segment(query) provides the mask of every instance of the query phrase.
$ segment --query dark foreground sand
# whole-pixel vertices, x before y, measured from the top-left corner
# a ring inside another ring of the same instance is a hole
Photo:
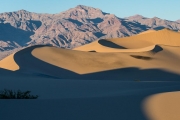
[[[112,80],[67,80],[47,78],[31,78],[21,77],[14,79],[10,77],[6,77],[0,80],[0,88],[4,88],[18,90],[16,89],[27,90],[31,90],[33,95],[39,95],[39,98],[36,100],[0,100],[0,119],[5,120],[33,120],[47,120],[51,119],[56,120],[62,119],[63,120],[85,120],[101,120],[99,119],[108,120],[133,120],[146,120],[151,112],[146,110],[144,103],[146,101],[146,97],[158,93],[173,91],[180,91],[180,82],[141,82],[129,81],[131,82]],[[175,116],[176,116],[178,112],[173,112]],[[164,112],[164,116],[166,117],[166,112]],[[160,100],[163,102],[165,99]],[[158,105],[153,103],[153,104]]]

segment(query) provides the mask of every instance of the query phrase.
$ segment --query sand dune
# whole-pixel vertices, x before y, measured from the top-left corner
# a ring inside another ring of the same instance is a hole
[[[165,29],[160,31],[154,32],[148,32],[145,34],[124,38],[103,40],[99,40],[89,44],[85,45],[74,50],[70,50],[53,47],[45,46],[36,46],[24,49],[16,53],[13,59],[12,55],[5,59],[1,61],[1,67],[10,70],[18,70],[20,66],[20,70],[26,71],[37,71],[43,74],[44,68],[49,69],[45,66],[37,68],[37,64],[37,60],[41,60],[38,62],[42,61],[46,63],[57,67],[58,68],[67,70],[77,74],[90,74],[100,72],[120,69],[129,68],[136,68],[144,70],[151,69],[157,69],[170,72],[177,74],[180,74],[179,68],[179,64],[180,56],[178,52],[180,49],[177,42],[176,46],[170,46],[170,41],[174,38],[175,41],[179,38],[173,37],[169,41],[164,38],[162,38],[165,43],[169,42],[169,46],[162,44],[158,44],[159,41],[155,41],[158,43],[152,43],[153,40],[155,42],[154,38],[150,43],[149,37],[155,37],[159,38],[167,34],[170,36],[176,35],[179,36],[180,34]],[[97,51],[95,52],[83,52],[85,51]],[[49,75],[53,75],[51,71],[49,71]],[[5,64],[9,62],[12,64]],[[32,65],[27,65],[26,63],[30,64]]]
[[[180,33],[179,32],[175,32],[167,29],[162,29],[164,30],[144,32],[141,34],[135,35],[135,36],[120,38],[116,38],[103,40],[99,40],[89,44],[75,48],[74,50],[86,51],[90,51],[92,50],[101,52],[105,50],[99,50],[106,46],[107,47],[109,47],[100,43],[103,43],[98,41],[107,41],[112,43],[113,44],[122,48],[131,49],[137,49],[147,47],[153,45],[159,45],[176,46],[176,47],[180,46],[180,40],[179,42],[180,37]],[[111,47],[112,48],[113,48],[112,44]],[[98,43],[100,44],[97,44]]]
[[[111,52],[143,52],[150,51],[155,48],[155,45],[151,44],[147,45],[142,46],[144,47],[138,48],[125,48],[128,46],[121,46],[110,41],[106,40],[100,40],[95,42],[94,42],[91,44],[86,45],[79,48],[75,48],[74,50],[91,51],[102,52],[106,53]],[[110,46],[107,46],[108,45]]]
[[[171,91],[179,91],[180,65],[179,63],[180,59],[180,33],[165,29],[158,31],[149,31],[130,37],[98,40],[92,43],[71,50],[41,45],[29,47],[15,53],[0,61],[0,72],[2,73],[1,78],[8,80],[6,81],[0,80],[4,84],[0,84],[0,87],[5,86],[9,87],[9,80],[13,85],[17,82],[18,87],[35,89],[34,90],[41,92],[42,97],[50,99],[50,96],[57,99],[68,99],[72,104],[72,106],[68,104],[69,108],[77,104],[73,102],[79,99],[78,103],[83,111],[86,103],[90,104],[96,112],[101,110],[102,108],[108,111],[106,117],[102,117],[106,112],[100,111],[100,118],[106,119],[107,118],[112,119],[112,114],[116,118],[127,119],[145,119],[140,108],[141,103],[143,99],[147,99],[144,104],[146,113],[150,120],[174,120],[179,119],[178,115],[172,116],[179,113],[171,111],[179,111],[178,103],[179,97],[179,93],[174,93]],[[7,75],[12,73],[17,73],[18,78],[13,76],[16,81],[11,81],[12,77]],[[122,116],[121,111],[125,109],[126,110],[123,115],[130,112],[135,117],[128,117],[131,115]],[[96,109],[94,108],[99,105],[99,100],[104,104]],[[136,112],[129,111],[129,106],[133,106],[132,110]],[[151,96],[157,93],[161,93],[163,92],[170,92],[168,93],[158,94],[154,96]],[[54,89],[58,94],[51,95]],[[77,118],[81,115],[77,114],[74,114]],[[87,106],[86,111],[91,112]],[[8,73],[3,78],[3,73]],[[43,86],[40,91],[38,86]],[[49,88],[51,92],[47,91],[46,87]],[[53,87],[49,84],[53,81]],[[91,103],[87,102],[94,100],[95,102]],[[104,107],[101,106],[108,103],[108,105]],[[62,100],[57,104],[61,105]],[[21,78],[21,83],[17,81]],[[114,101],[110,105],[109,101]],[[47,94],[43,93],[46,89]],[[24,84],[28,81],[28,85]],[[85,103],[81,103],[84,99]],[[118,103],[119,107],[115,107]],[[108,110],[113,110],[112,113]],[[93,119],[97,119],[94,116]],[[28,78],[28,80],[23,80]],[[38,80],[42,82],[37,82]],[[22,87],[24,85],[27,87]]]
[[[86,51],[91,51],[93,50],[97,52],[120,52],[129,51],[129,48],[132,53],[135,49],[135,51],[139,49],[144,48],[151,46],[155,45],[154,44],[146,41],[138,40],[139,41],[132,40],[126,41],[128,40],[121,40],[117,42],[114,39],[110,40],[106,39],[106,41],[104,38],[103,40],[99,40],[89,44],[79,47],[78,47],[73,50]],[[105,45],[108,43],[109,46]],[[114,44],[116,47],[116,48],[113,46]],[[139,51],[141,51],[140,49]]]
[[[117,43],[121,44],[121,40],[124,41],[122,40],[127,40],[127,41],[131,40],[138,41],[140,40],[152,43],[153,44],[163,45],[174,46],[180,46],[180,40],[179,42],[180,34],[179,32],[171,31],[173,30],[164,29],[162,30],[161,30],[154,32],[149,32],[145,34],[141,34],[129,37],[122,38],[108,39],[111,40],[115,43],[117,44]]]
[[[0,68],[2,68],[14,71],[19,69],[18,63],[17,65],[16,62],[14,60],[14,54],[12,54],[10,55],[4,59],[0,61]]]
[[[140,52],[138,53],[134,52],[118,53],[120,52],[108,53],[99,53],[89,52],[75,51],[45,46],[37,46],[33,47],[27,48],[16,53],[11,61],[15,61],[17,63],[14,65],[18,64],[20,68],[20,70],[27,71],[30,73],[31,71],[36,72],[36,71],[42,73],[45,69],[50,70],[48,74],[53,76],[53,69],[52,71],[46,66],[37,66],[41,64],[41,61],[45,61],[44,62],[57,67],[57,73],[59,67],[59,73],[61,70],[61,68],[67,70],[71,71],[77,74],[87,74],[100,72],[119,69],[137,67],[135,68],[146,69],[154,69],[154,68],[167,70],[168,71],[174,72],[179,74],[179,67],[177,64],[179,61],[179,57],[175,54],[174,56],[168,57],[171,55],[165,55],[169,53],[167,52],[172,52],[179,49],[178,47],[174,50],[172,50],[170,46],[169,48],[168,46],[169,50],[164,50],[160,51],[156,50],[160,46],[150,46],[150,47],[145,49],[145,50],[149,49],[149,51],[147,52]],[[9,66],[5,68],[11,70],[16,70],[18,69],[13,67],[15,66]],[[175,60],[170,64],[167,64],[166,60],[169,61]],[[154,51],[157,54],[153,54]],[[160,60],[162,59],[167,59],[165,60]]]
[[[179,115],[180,107],[180,103],[179,105],[180,97],[180,92],[166,92],[168,93],[163,93],[155,95],[152,96],[147,99],[144,104],[145,104],[145,110],[150,119],[151,120],[179,120],[180,118],[180,113]]]
[[[135,67],[143,69],[153,69],[155,68],[170,71],[174,73],[180,74],[179,68],[180,66],[178,65],[180,58],[180,54],[179,56],[178,52],[180,49],[180,47],[158,46],[150,46],[148,47],[134,50],[134,51],[130,50],[127,52],[115,52],[101,53],[74,51],[62,49],[51,47],[45,47],[37,48],[32,51],[32,55],[39,59],[43,61],[62,68],[72,71],[79,74],[95,73],[96,72],[118,69],[122,68]],[[143,57],[145,58],[149,58],[149,60],[145,59],[143,59]],[[136,56],[138,57],[133,57]]]
[[[159,46],[154,46],[148,47],[149,51],[145,52],[124,52],[126,53],[117,52],[101,53],[91,52],[75,51],[58,48],[46,46],[33,46],[35,47],[30,47],[20,51],[14,54],[14,58],[9,61],[15,61],[14,65],[18,65],[20,68],[19,70],[13,66],[7,66],[6,69],[12,70],[16,70],[24,72],[31,74],[42,74],[62,78],[75,77],[79,75],[92,75],[91,79],[93,77],[97,79],[104,79],[103,71],[108,76],[106,79],[113,79],[126,78],[126,75],[120,72],[121,71],[126,68],[135,76],[139,78],[145,79],[147,77],[140,76],[141,72],[145,71],[149,69],[157,69],[178,74],[180,74],[179,69],[179,65],[178,65],[180,57],[178,55],[179,47]],[[147,74],[148,76],[151,75],[147,72],[142,74]],[[159,74],[161,78],[164,78],[163,75]],[[136,79],[132,76],[131,80]],[[140,69],[135,71],[134,68]],[[66,75],[71,73],[71,76]],[[58,74],[60,73],[66,73],[64,74]],[[118,72],[119,74],[114,74]],[[124,76],[119,76],[121,74]],[[156,77],[158,76],[153,76]]]

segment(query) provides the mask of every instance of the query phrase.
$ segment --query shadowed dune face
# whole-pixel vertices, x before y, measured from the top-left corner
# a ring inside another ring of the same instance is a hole
[[[100,39],[102,40],[98,40],[98,43],[101,45],[112,48],[123,49],[127,49],[125,47],[121,46],[118,45],[110,41],[104,40],[106,39]]]
[[[128,52],[127,54],[121,53],[93,53],[76,51],[66,50],[57,48],[49,47],[40,47],[42,48],[37,48],[32,51],[32,55],[39,59],[48,63],[50,63],[56,66],[64,68],[79,74],[86,74],[104,71],[122,68],[130,67],[134,66],[138,67],[140,66],[143,68],[143,66],[141,66],[142,62],[146,63],[145,61],[140,61],[131,57],[131,56]],[[154,57],[150,54],[146,53],[144,54],[147,55],[147,58]],[[147,62],[146,66],[145,64],[144,68],[149,68],[150,66]],[[141,55],[140,53],[139,57]],[[47,57],[50,56],[52,57]]]
[[[175,32],[167,29],[164,29],[162,30],[157,31],[153,30],[149,30],[144,32],[140,34],[129,37],[120,38],[106,39],[102,39],[86,45],[76,48],[73,50],[86,51],[95,50],[98,52],[116,52],[114,51],[122,52],[126,52],[126,51],[130,52],[131,49],[131,52],[136,51],[137,53],[137,50],[142,48],[146,48],[153,45],[159,45],[176,46],[176,47],[180,46],[180,34],[179,32]],[[143,52],[143,50],[139,50],[138,53],[139,51]]]
[[[49,112],[53,117],[58,108],[62,112],[56,115],[57,119],[62,118],[67,119],[78,118],[82,119],[87,118],[88,113],[93,117],[88,117],[88,119],[97,119],[97,112],[99,119],[126,119],[130,120],[134,119],[141,120],[145,120],[146,116],[143,114],[144,110],[150,120],[179,120],[180,116],[179,115],[180,108],[179,104],[180,98],[179,92],[171,92],[180,90],[178,83],[180,79],[180,63],[179,65],[180,57],[180,46],[176,40],[171,43],[172,38],[168,41],[162,36],[153,31],[141,34],[128,38],[100,40],[78,48],[74,50],[63,49],[54,47],[40,45],[26,48],[16,53],[11,55],[0,62],[0,67],[5,69],[0,69],[0,72],[4,78],[8,76],[10,79],[1,80],[2,84],[0,86],[19,88],[32,88],[37,92],[41,93],[43,99],[51,99],[50,101],[38,102],[38,105],[32,104],[27,103],[23,105],[23,109],[18,109],[18,112],[24,110],[24,106],[31,108],[36,108],[42,113],[38,116],[42,116],[48,111],[40,107],[51,108]],[[150,40],[148,34],[154,34],[158,38],[154,40],[152,35]],[[20,107],[12,101],[6,103],[6,105],[14,105]],[[17,109],[9,110],[15,117]],[[29,113],[36,114],[34,109],[27,109]],[[152,94],[167,92],[167,91],[172,93],[166,93],[154,95]],[[163,35],[168,31],[164,30],[166,32],[158,31]],[[159,44],[164,40],[165,40],[165,44]],[[179,36],[175,33],[168,32],[168,34],[175,34]],[[4,116],[7,111],[2,112]],[[142,103],[145,97],[146,98],[143,104]],[[28,79],[27,80],[27,76],[32,78]],[[4,103],[0,105],[4,107]],[[12,83],[9,85],[9,80]],[[14,87],[14,83],[17,85]],[[82,112],[84,116],[82,118]]]
[[[92,51],[88,51],[91,52],[97,52],[94,50],[90,50]]]
[[[137,43],[133,44],[133,42],[132,45],[130,41],[125,42],[127,41],[121,41],[123,42],[123,46],[118,45],[121,43],[121,42],[117,44],[108,40],[101,39],[101,40],[96,41],[87,45],[85,45],[81,47],[75,49],[73,50],[84,51],[95,51],[101,53],[136,53],[149,52],[156,53],[156,51],[160,51],[161,50],[156,48],[161,48],[161,47],[157,45],[150,44],[146,41],[142,43],[145,45],[140,45],[142,46],[137,48]],[[131,46],[129,46],[126,44],[131,44]],[[134,45],[136,46],[134,47],[133,45]],[[125,47],[130,47],[128,48]]]
[[[164,30],[161,30],[153,32],[148,32],[143,34],[139,34],[134,36],[122,38],[108,39],[109,40],[110,40],[116,43],[125,40],[123,41],[127,40],[126,41],[132,40],[137,41],[139,40],[148,42],[156,45],[160,45],[175,46],[180,46],[180,40],[179,42],[180,37],[180,33],[178,32],[173,31],[166,29],[162,29]]]
[[[98,52],[135,52],[139,51],[141,52],[146,51],[150,51],[148,50],[150,49],[146,50],[143,48],[148,48],[152,46],[153,46],[155,45],[151,43],[146,41],[139,40],[133,41],[135,40],[117,40],[119,41],[105,39],[102,39],[98,40],[92,43],[88,44],[85,45],[74,49],[74,50],[83,51],[90,51],[94,50]]]
[[[162,54],[167,54],[162,52],[158,52],[157,54],[153,55],[146,53],[106,53],[87,52],[75,51],[46,46],[34,46],[25,49],[18,52],[14,55],[14,61],[20,68],[17,72],[47,77],[59,78],[68,79],[88,79],[111,80],[129,80],[133,81],[137,79],[144,81],[158,81],[165,80],[169,81],[179,80],[179,70],[177,71],[178,66],[176,65],[176,61],[168,65],[167,62],[162,62],[161,57],[160,58],[157,56],[165,56]],[[131,55],[147,56],[142,59],[138,59],[131,56]],[[171,58],[167,56],[163,59],[174,59],[172,55]],[[147,60],[146,57],[149,58],[152,60]]]
[[[2,67],[11,70],[18,70],[17,65],[21,69],[18,71],[29,73],[45,75],[52,76],[60,78],[69,78],[68,74],[71,74],[72,78],[84,78],[88,79],[88,75],[90,79],[125,79],[136,79],[140,78],[145,79],[144,75],[149,76],[147,79],[153,80],[153,78],[157,80],[157,76],[159,76],[159,78],[173,80],[177,80],[180,73],[179,70],[179,64],[180,56],[178,52],[180,49],[180,47],[169,46],[161,45],[155,45],[145,40],[133,40],[135,39],[129,40],[122,40],[116,39],[112,39],[112,41],[108,40],[100,40],[81,47],[86,51],[92,51],[88,52],[74,50],[70,50],[52,47],[46,46],[35,46],[27,48],[18,52],[12,57],[10,59],[14,60],[17,66],[15,68],[8,66]],[[134,44],[137,42],[133,42],[129,47],[128,44],[133,41],[139,41],[136,43],[142,42],[141,48],[136,48],[140,45]],[[165,73],[170,77],[165,78],[161,73]],[[121,42],[123,47],[127,49],[119,49],[123,48],[120,46]],[[142,35],[144,35],[156,32],[151,32]],[[129,74],[134,77],[129,78]],[[156,77],[156,73],[160,72]],[[143,77],[141,77],[141,73],[143,73]]]
[[[163,49],[161,46],[157,45],[156,44],[153,50],[151,51],[155,53],[162,51]]]
[[[133,57],[138,59],[147,60],[151,60],[153,58],[144,56],[134,55],[130,55]]]

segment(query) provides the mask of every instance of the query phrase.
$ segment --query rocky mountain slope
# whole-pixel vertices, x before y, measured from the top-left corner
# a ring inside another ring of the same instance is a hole
[[[159,18],[146,18],[142,16],[138,15],[125,18],[119,18],[112,14],[106,13],[98,9],[81,5],[79,5],[74,8],[68,10],[57,14],[42,14],[30,12],[23,10],[12,12],[1,13],[0,16],[0,59],[15,51],[24,47],[39,44],[44,44],[56,46],[58,47],[71,49],[91,42],[98,39],[103,38],[113,38],[129,36],[145,31],[149,29],[159,29],[165,27],[174,30],[180,30],[180,23],[166,20],[163,20]]]
[[[175,21],[179,23],[180,23],[180,20]]]
[[[152,29],[159,30],[165,28],[166,28],[176,31],[180,30],[180,25],[178,21],[172,21],[161,19],[157,17],[149,18],[144,17],[140,15],[134,15],[136,16],[131,16],[124,19],[126,19],[130,21],[132,21],[140,23],[143,25],[145,25],[151,28]]]

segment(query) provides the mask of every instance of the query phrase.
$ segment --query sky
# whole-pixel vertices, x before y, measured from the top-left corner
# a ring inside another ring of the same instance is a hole
[[[114,14],[118,17],[122,18],[139,14],[145,17],[151,18],[154,17],[158,17],[162,19],[165,19],[174,21],[180,19],[180,0],[0,0],[1,1],[0,6],[0,13],[7,12],[17,11],[23,9],[31,12],[42,13],[47,13],[54,14],[62,12],[75,7],[78,5],[83,5],[101,9],[104,12]]]

